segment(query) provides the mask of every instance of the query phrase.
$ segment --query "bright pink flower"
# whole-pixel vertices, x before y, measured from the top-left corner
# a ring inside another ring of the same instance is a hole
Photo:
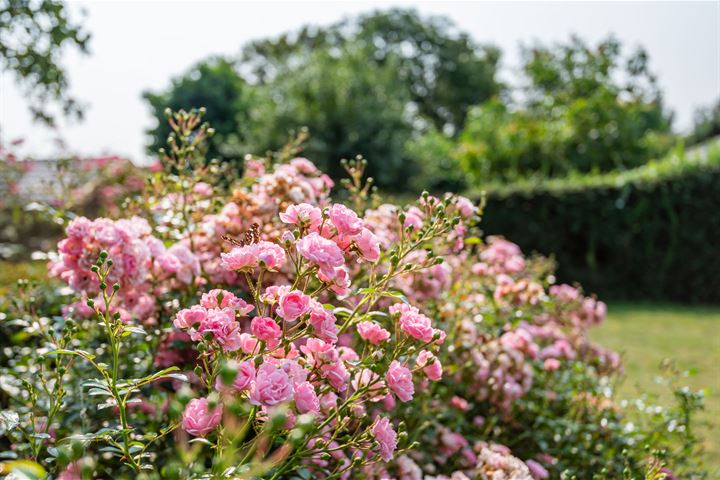
[[[293,321],[305,314],[310,310],[310,297],[298,290],[292,290],[280,296],[277,310],[277,314],[286,321]]]
[[[388,462],[392,460],[393,454],[397,447],[397,435],[389,421],[386,417],[379,417],[376,421],[372,428],[372,432],[373,436],[378,443],[380,450],[380,455],[384,462]]]
[[[380,242],[373,232],[366,228],[363,228],[360,234],[356,235],[353,239],[362,257],[366,260],[371,262],[378,261],[380,254]]]
[[[202,295],[200,305],[206,308],[232,308],[241,315],[246,315],[254,309],[254,306],[248,304],[242,299],[236,296],[231,292],[221,289],[214,289]]]
[[[324,283],[329,284],[331,290],[340,296],[348,295],[350,283],[349,274],[346,267],[344,265],[333,270],[327,271],[322,269],[317,272],[318,279]]]
[[[207,398],[198,398],[190,400],[186,407],[182,417],[182,427],[185,431],[194,436],[204,436],[213,431],[220,423],[222,416],[222,406],[219,405],[210,411]]]
[[[329,215],[330,219],[340,235],[347,236],[351,236],[359,234],[363,227],[363,221],[359,218],[355,212],[341,204],[335,204],[330,208]]]
[[[239,364],[232,361],[230,363],[231,368],[237,368],[237,373],[231,385],[225,385],[218,375],[215,384],[216,390],[223,392],[241,392],[250,388],[252,382],[255,378],[256,373],[254,364],[250,359]]]
[[[295,386],[295,403],[297,408],[300,413],[306,413],[310,412],[315,413],[319,413],[320,409],[320,402],[313,386],[310,382],[305,381]]]
[[[287,373],[282,369],[268,363],[263,363],[258,370],[255,382],[251,390],[250,399],[251,403],[256,405],[273,406],[291,399],[293,395],[293,386]]]
[[[317,233],[313,232],[299,240],[297,244],[297,249],[302,256],[320,268],[328,276],[334,277],[334,270],[344,264],[344,259],[341,249],[332,241],[324,238]]]
[[[217,309],[208,311],[208,317],[200,326],[197,333],[202,334],[210,332],[223,349],[225,351],[233,351],[237,350],[241,347],[240,328],[239,324],[235,319],[235,311],[229,308]],[[190,332],[192,338],[194,333]],[[197,340],[196,336],[193,340]]]
[[[176,328],[183,329],[197,328],[208,318],[208,313],[205,308],[196,305],[188,309],[179,310],[173,323]]]
[[[272,318],[266,317],[254,317],[251,322],[251,333],[261,340],[266,341],[277,339],[282,336],[282,329]]]
[[[414,387],[410,370],[403,366],[397,361],[392,361],[386,374],[386,382],[389,388],[401,401],[406,402],[412,400],[414,393]]]
[[[333,344],[337,342],[338,338],[337,336],[338,330],[336,323],[336,318],[332,312],[326,309],[323,305],[316,301],[312,301],[310,313],[309,322],[317,336],[324,341]]]
[[[356,328],[360,337],[374,345],[377,345],[390,338],[390,332],[389,332],[377,323],[370,321],[364,321],[358,323]]]
[[[283,212],[278,215],[283,223],[295,225],[299,227],[303,227],[311,231],[317,231],[322,223],[322,213],[320,209],[307,203],[302,203],[295,205],[291,205]]]
[[[461,196],[457,196],[456,199],[456,204],[455,204],[462,217],[467,218],[474,214],[476,209],[472,201],[465,197]]]
[[[421,229],[423,224],[423,214],[418,208],[413,206],[408,209],[405,214],[404,228],[412,227],[413,230],[417,231]]]
[[[430,380],[437,381],[442,378],[443,371],[441,363],[437,357],[429,351],[423,350],[419,354],[415,363],[420,367],[422,367],[424,373]]]
[[[436,330],[432,328],[430,319],[424,315],[419,313],[418,309],[404,304],[395,304],[390,309],[391,315],[400,312],[400,326],[402,331],[416,339],[426,342],[431,342]]]

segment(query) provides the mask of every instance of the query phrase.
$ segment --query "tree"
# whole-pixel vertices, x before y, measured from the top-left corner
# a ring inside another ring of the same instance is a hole
[[[175,110],[205,107],[208,111],[204,119],[212,125],[216,133],[208,142],[208,157],[237,161],[244,155],[242,146],[247,132],[246,125],[249,120],[251,105],[255,105],[253,88],[240,77],[231,61],[221,58],[215,58],[199,63],[182,76],[172,80],[171,86],[167,91],[160,93],[145,92],[143,96],[149,103],[157,124],[147,132],[152,140],[147,150],[151,153],[156,153],[159,148],[165,147],[170,129],[163,112],[168,108]]]
[[[611,37],[592,48],[574,36],[568,43],[551,47],[541,46],[523,50],[523,86],[515,91],[515,99],[504,103],[498,99],[471,108],[464,128],[447,154],[477,183],[495,179],[507,181],[530,176],[554,177],[566,175],[571,172],[592,172],[633,168],[664,154],[674,141],[670,132],[671,117],[665,110],[655,78],[649,70],[647,54],[641,49],[625,57],[618,41]],[[423,138],[418,143],[431,141]]]
[[[692,131],[685,141],[689,145],[694,145],[714,137],[720,135],[720,99],[718,99],[713,106],[700,109],[695,112],[694,126]]]
[[[410,125],[405,113],[405,107],[408,100],[407,91],[396,82],[397,59],[389,59],[382,65],[367,65],[368,52],[351,46],[339,52],[319,50],[311,54],[303,68],[279,74],[272,81],[260,87],[259,96],[273,100],[258,103],[253,114],[254,121],[248,133],[248,140],[253,150],[260,151],[282,145],[293,130],[301,126],[307,126],[311,134],[304,152],[333,178],[341,178],[345,175],[338,160],[362,154],[368,159],[368,174],[374,177],[380,186],[398,188],[405,184],[405,172],[410,170],[404,152],[404,146],[410,135]]]
[[[325,28],[306,26],[296,33],[287,33],[277,38],[252,42],[244,48],[242,64],[249,77],[262,84],[268,83],[287,72],[300,70],[317,50],[336,51],[351,47],[367,53],[366,67],[381,66],[390,61],[396,62],[397,81],[407,89],[409,99],[418,113],[418,118],[442,131],[455,132],[462,127],[468,108],[484,101],[499,93],[503,88],[495,77],[500,55],[498,48],[476,45],[468,34],[458,31],[451,21],[443,17],[422,17],[414,10],[393,9],[383,12],[376,12],[343,21]]]
[[[62,51],[68,46],[78,48],[82,53],[87,53],[89,34],[69,18],[67,8],[63,2],[51,0],[0,0],[0,62],[3,71],[8,71],[13,73],[18,84],[25,89],[30,111],[36,119],[52,125],[56,117],[50,106],[54,103],[59,104],[64,114],[81,117],[82,109],[78,102],[68,94],[68,80],[67,73],[60,62]]]

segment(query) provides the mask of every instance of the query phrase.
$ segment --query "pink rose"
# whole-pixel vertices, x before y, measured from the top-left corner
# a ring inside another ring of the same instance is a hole
[[[372,432],[373,436],[378,443],[380,450],[380,455],[384,462],[388,462],[392,460],[393,454],[397,447],[397,435],[389,421],[386,417],[379,417],[376,421],[372,428]]]
[[[283,213],[278,214],[283,223],[290,224],[305,228],[311,231],[317,231],[322,223],[322,213],[320,209],[307,203],[303,203],[295,205],[290,205]]]
[[[380,254],[380,242],[373,232],[366,228],[363,228],[361,232],[356,236],[353,239],[362,257],[366,260],[371,262],[378,261]]]
[[[215,386],[216,390],[223,392],[241,392],[248,389],[255,378],[256,373],[253,362],[250,359],[239,364],[237,364],[233,361],[228,365],[232,368],[236,368],[237,370],[236,376],[231,385],[225,385],[219,377],[216,379]]]
[[[242,299],[237,297],[231,292],[221,289],[214,289],[202,295],[200,303],[202,307],[209,308],[232,308],[241,315],[246,315],[254,309],[254,306],[248,304]]]
[[[221,253],[221,266],[226,270],[235,271],[250,270],[258,266],[258,260],[255,252],[254,245],[248,245],[246,246],[233,248],[229,253]]]
[[[237,350],[241,347],[240,328],[239,324],[235,319],[235,311],[229,308],[217,309],[208,311],[208,318],[203,322],[198,330],[199,335],[210,332],[223,349],[225,351],[233,351]],[[198,340],[197,336],[192,340]],[[193,336],[191,331],[191,338]]]
[[[261,340],[268,341],[280,338],[282,335],[282,329],[272,318],[266,317],[254,317],[251,322],[251,333]]]
[[[390,332],[389,332],[378,324],[371,321],[364,321],[358,323],[356,328],[360,337],[374,345],[377,345],[390,338]]]
[[[257,258],[259,264],[268,270],[279,270],[286,262],[286,255],[284,249],[280,246],[271,242],[261,241],[253,245],[255,255]]]
[[[297,408],[300,413],[306,413],[310,412],[318,414],[320,410],[320,402],[313,386],[310,382],[305,381],[295,386],[295,403]]]
[[[250,402],[256,405],[273,406],[291,399],[293,395],[293,386],[287,373],[282,369],[268,363],[263,363],[258,370],[256,378],[250,394]]]
[[[424,370],[423,371],[428,378],[433,381],[439,381],[442,377],[443,370],[439,359],[429,351],[423,350],[419,354],[415,363]]]
[[[277,310],[277,314],[286,321],[293,321],[308,312],[310,308],[310,297],[298,290],[293,290],[280,296]]]
[[[363,221],[359,219],[356,213],[348,208],[341,204],[334,204],[329,211],[329,216],[331,221],[340,235],[349,236],[356,235],[360,233],[363,227]]]
[[[197,328],[207,319],[208,313],[206,309],[200,306],[193,306],[192,308],[180,310],[177,314],[173,323],[176,328],[182,329]]]
[[[335,243],[321,236],[317,233],[313,232],[299,240],[297,244],[297,249],[302,256],[314,264],[320,267],[327,276],[333,276],[334,269],[344,265],[344,258],[341,250]]]
[[[312,301],[310,313],[309,322],[317,336],[324,341],[333,344],[337,342],[338,338],[337,336],[338,330],[336,323],[336,318],[332,312],[326,309],[323,305],[316,301]]]
[[[412,337],[425,342],[429,342],[432,340],[435,330],[432,328],[430,319],[424,315],[420,314],[417,308],[405,305],[406,304],[398,304],[403,306],[400,309],[400,324],[401,330]],[[395,313],[394,312],[391,306],[391,313]]]
[[[402,401],[406,402],[412,399],[414,394],[414,387],[410,370],[403,366],[397,361],[392,361],[386,374],[386,382],[391,391]]]
[[[560,362],[558,359],[554,358],[547,358],[544,362],[543,368],[547,371],[554,371],[560,368]]]
[[[222,406],[219,405],[210,411],[207,398],[198,398],[190,400],[186,407],[182,417],[182,426],[185,431],[194,436],[204,436],[213,431],[220,423],[222,416]]]

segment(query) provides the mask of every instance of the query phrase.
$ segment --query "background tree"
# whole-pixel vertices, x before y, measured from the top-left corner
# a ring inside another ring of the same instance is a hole
[[[686,143],[689,145],[694,145],[714,137],[720,135],[720,99],[718,99],[713,106],[700,109],[695,112],[694,126],[691,133],[687,136]]]
[[[275,149],[284,144],[292,130],[307,126],[311,135],[306,154],[335,177],[342,175],[339,160],[362,153],[369,161],[369,173],[375,177],[381,187],[406,190],[409,173],[415,169],[404,147],[410,138],[432,127],[450,136],[461,129],[468,108],[497,94],[502,88],[495,78],[499,54],[496,48],[476,45],[467,34],[461,33],[445,18],[421,17],[413,10],[391,10],[361,16],[326,27],[304,27],[299,31],[247,44],[236,66],[239,77],[255,88],[242,87],[250,96],[238,96],[244,101],[210,104],[214,99],[200,97],[209,87],[201,85],[204,75],[192,72],[176,80],[166,92],[145,97],[150,101],[159,125],[164,125],[162,113],[166,105],[175,108],[207,107],[209,121],[218,126],[218,121],[236,129],[234,137],[217,127],[218,135],[214,138],[215,151],[222,157],[241,150],[253,151]],[[166,133],[161,127],[150,132],[153,137],[151,149],[164,144]],[[197,92],[190,99],[189,90]]]
[[[574,172],[593,172],[632,168],[664,154],[674,142],[670,130],[671,116],[665,111],[655,78],[649,70],[647,54],[641,49],[628,56],[623,55],[620,43],[611,37],[592,48],[574,36],[567,44],[550,47],[540,46],[523,50],[522,86],[514,91],[509,101],[496,100],[479,105],[469,112],[464,129],[446,152],[467,173],[473,184],[495,179],[507,181],[529,176],[554,177]],[[415,151],[424,152],[423,145],[433,142],[437,133],[430,132],[427,136],[416,141]],[[433,160],[420,157],[421,165]]]
[[[205,119],[214,127],[216,134],[208,140],[208,158],[219,158],[235,161],[241,158],[245,154],[242,147],[247,132],[246,125],[249,119],[251,106],[257,106],[252,87],[240,77],[231,61],[221,58],[215,58],[199,63],[184,75],[173,80],[171,86],[167,91],[159,93],[146,92],[142,95],[149,103],[154,117],[158,120],[156,126],[147,131],[151,140],[148,149],[149,153],[156,153],[158,149],[165,146],[170,130],[169,125],[165,118],[164,113],[167,108],[175,110],[206,107],[207,111]]]
[[[12,72],[18,84],[24,89],[29,108],[35,118],[48,124],[54,124],[55,116],[50,105],[59,105],[64,114],[81,117],[82,109],[78,102],[68,94],[68,76],[60,61],[63,50],[67,47],[76,48],[87,54],[89,35],[78,25],[70,20],[66,6],[63,2],[51,0],[0,0],[0,64],[3,71]]]

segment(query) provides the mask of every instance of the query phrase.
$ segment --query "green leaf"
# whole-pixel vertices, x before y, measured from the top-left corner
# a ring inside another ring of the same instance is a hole
[[[9,410],[0,411],[0,435],[3,435],[7,432],[12,430],[16,428],[19,423],[19,416],[16,412]]]

